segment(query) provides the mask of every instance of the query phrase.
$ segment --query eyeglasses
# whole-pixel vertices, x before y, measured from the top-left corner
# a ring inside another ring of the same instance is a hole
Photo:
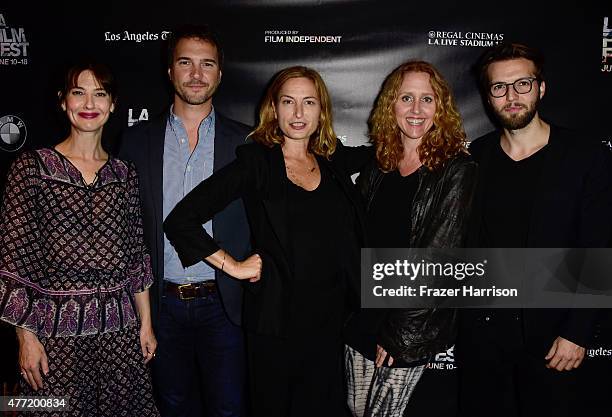
[[[489,89],[489,93],[492,97],[496,98],[500,98],[506,96],[508,90],[508,86],[512,85],[515,92],[519,94],[526,94],[531,91],[533,86],[533,82],[539,80],[534,77],[528,77],[519,79],[511,83],[495,83],[490,85]]]

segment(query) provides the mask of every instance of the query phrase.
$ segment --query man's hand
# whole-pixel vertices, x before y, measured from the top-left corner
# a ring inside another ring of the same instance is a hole
[[[554,341],[551,348],[545,358],[548,362],[545,367],[552,369],[555,369],[559,371],[569,371],[578,368],[584,359],[586,349],[562,337],[557,337]]]

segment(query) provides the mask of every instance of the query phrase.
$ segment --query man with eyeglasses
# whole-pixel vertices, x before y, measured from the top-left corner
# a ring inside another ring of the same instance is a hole
[[[544,121],[538,113],[538,106],[546,91],[542,58],[539,52],[525,45],[511,43],[498,45],[485,53],[479,64],[481,88],[490,110],[500,128],[472,142],[470,152],[479,165],[479,178],[474,215],[471,246],[497,248],[587,248],[608,246],[611,230],[609,217],[611,212],[609,156],[600,144]],[[491,416],[570,416],[571,384],[585,355],[585,347],[592,332],[595,311],[584,309],[475,309],[461,311],[457,350],[457,358],[461,376],[460,397],[461,414],[466,417]]]

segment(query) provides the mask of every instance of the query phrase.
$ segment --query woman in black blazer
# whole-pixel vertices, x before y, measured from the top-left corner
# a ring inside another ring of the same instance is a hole
[[[347,149],[337,142],[332,126],[331,102],[324,82],[316,71],[300,66],[284,69],[274,78],[261,104],[259,124],[250,136],[256,142],[238,147],[236,160],[199,185],[181,201],[165,220],[164,229],[186,267],[203,259],[238,279],[247,281],[243,322],[246,329],[252,411],[254,416],[338,416],[343,414],[344,395],[342,385],[342,329],[348,302],[359,300],[359,248],[363,246],[364,224],[360,199],[349,178],[369,159],[371,151],[367,147]],[[216,242],[201,226],[219,211],[236,198],[243,198],[251,227],[253,255],[242,261],[236,260],[223,250],[223,242]]]

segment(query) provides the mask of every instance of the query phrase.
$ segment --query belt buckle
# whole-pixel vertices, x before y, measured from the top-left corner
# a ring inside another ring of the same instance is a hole
[[[179,286],[178,284],[179,299],[184,300],[192,300],[196,298],[195,296],[187,296],[183,295],[183,291],[184,287],[191,287],[191,284],[180,284]]]

